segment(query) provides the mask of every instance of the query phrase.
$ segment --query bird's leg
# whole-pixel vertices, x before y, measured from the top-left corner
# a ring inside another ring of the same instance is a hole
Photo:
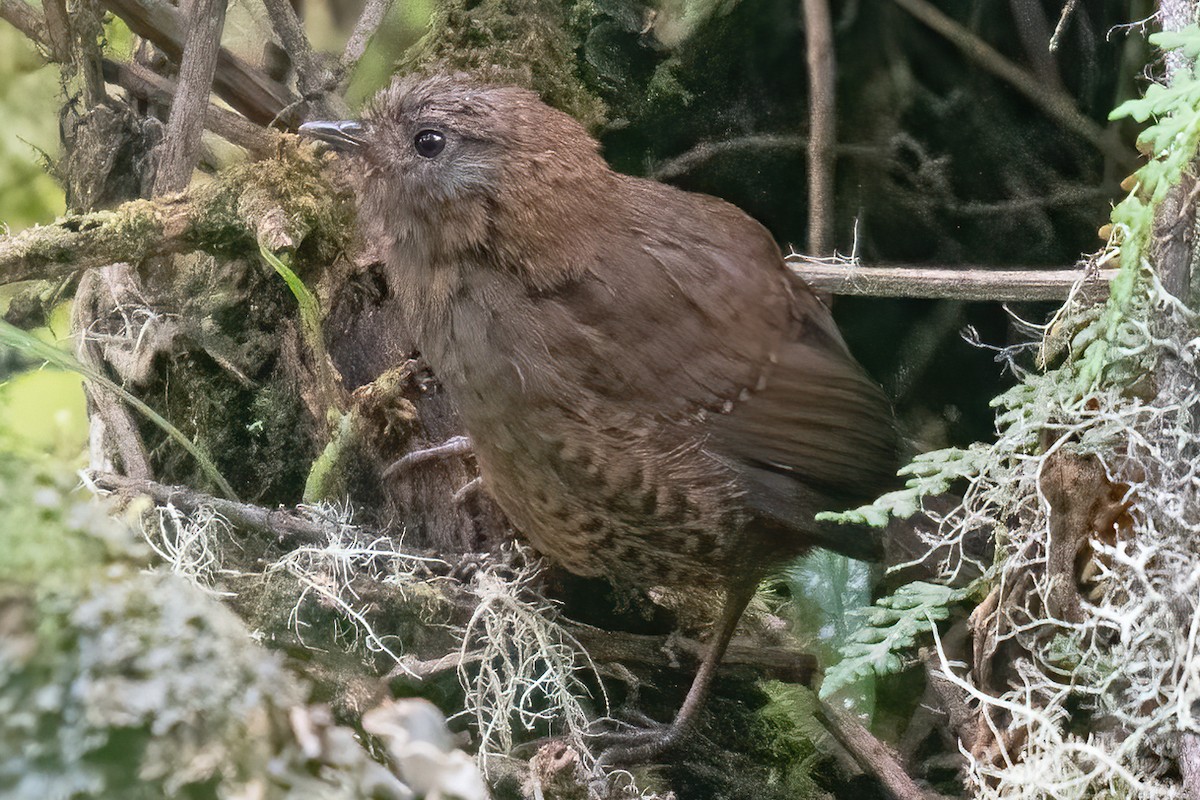
[[[454,436],[442,443],[431,447],[410,452],[394,462],[383,471],[383,477],[387,478],[397,474],[401,474],[425,463],[455,456],[470,455],[473,451],[471,440],[466,436]]]
[[[717,628],[687,694],[674,720],[669,727],[614,734],[602,738],[611,743],[600,756],[599,763],[607,765],[640,763],[650,761],[679,744],[693,725],[707,697],[713,678],[744,611],[754,594],[757,585],[756,581],[744,581],[729,587]]]

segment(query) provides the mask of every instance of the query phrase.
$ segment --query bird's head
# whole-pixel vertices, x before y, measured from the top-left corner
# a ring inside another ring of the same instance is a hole
[[[400,78],[374,98],[361,119],[305,123],[300,131],[354,158],[361,165],[360,214],[371,235],[389,237],[438,259],[477,251],[519,268],[531,267],[548,247],[565,244],[562,229],[588,223],[588,206],[611,175],[594,140],[575,119],[542,103],[535,93],[521,88],[482,85],[462,77],[439,76],[428,78]]]

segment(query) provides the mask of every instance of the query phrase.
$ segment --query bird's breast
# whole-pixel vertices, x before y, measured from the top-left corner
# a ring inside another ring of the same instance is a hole
[[[705,430],[651,413],[632,397],[634,389],[611,350],[614,344],[571,324],[552,301],[504,284],[504,276],[484,275],[463,282],[441,307],[426,306],[418,323],[421,350],[452,396],[471,436],[485,485],[515,526],[538,550],[578,575],[603,576],[642,585],[719,584],[739,555],[744,518],[729,468],[705,451]]]

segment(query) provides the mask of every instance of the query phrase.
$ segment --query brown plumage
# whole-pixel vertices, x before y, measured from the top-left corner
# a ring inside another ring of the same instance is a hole
[[[701,703],[712,672],[755,584],[773,567],[815,545],[870,558],[879,546],[864,530],[817,524],[813,513],[869,500],[894,476],[898,443],[889,402],[848,352],[827,310],[785,265],[777,245],[763,227],[728,202],[610,171],[582,126],[523,89],[479,86],[459,79],[401,80],[377,97],[362,122],[313,123],[303,129],[361,158],[360,223],[384,258],[398,314],[461,410],[488,490],[532,545],[571,571],[639,585],[720,586],[730,595],[711,653],[669,735],[621,755],[647,757],[678,736]]]

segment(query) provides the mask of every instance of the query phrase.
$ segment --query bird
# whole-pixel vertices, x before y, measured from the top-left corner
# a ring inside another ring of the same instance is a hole
[[[453,399],[469,434],[485,488],[532,547],[570,572],[644,590],[655,587],[723,592],[724,600],[701,663],[673,722],[628,736],[605,755],[609,762],[642,762],[660,756],[685,738],[705,700],[715,671],[757,584],[779,566],[817,546],[865,560],[881,557],[880,536],[864,528],[816,521],[815,514],[867,503],[890,485],[899,462],[900,440],[890,400],[850,353],[827,307],[787,265],[774,238],[763,226],[729,202],[609,169],[598,142],[572,117],[547,105],[531,90],[441,74],[398,78],[369,102],[360,119],[307,122],[299,131],[338,151],[358,167],[354,184],[361,232],[381,258],[395,315]]]

